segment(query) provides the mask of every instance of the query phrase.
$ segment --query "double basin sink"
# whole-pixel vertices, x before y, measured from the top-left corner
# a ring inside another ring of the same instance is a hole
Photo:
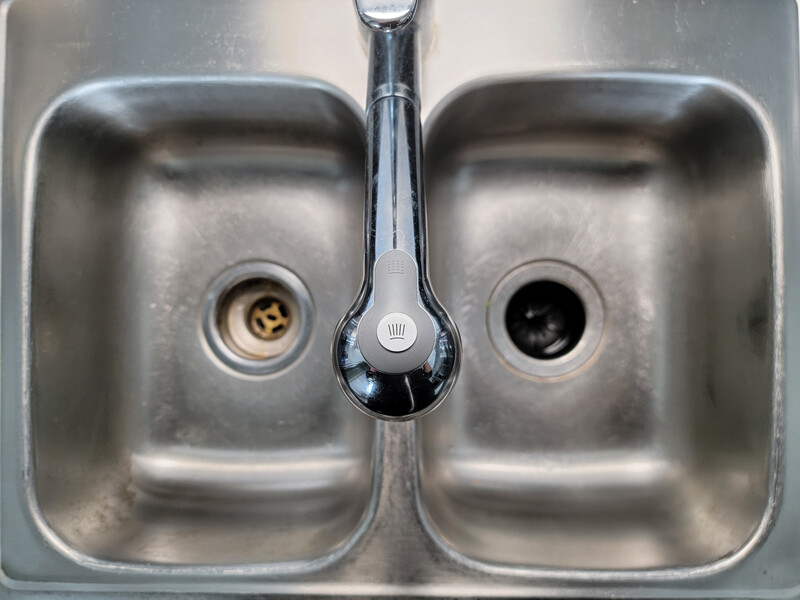
[[[789,537],[799,517],[792,505],[791,394],[788,365],[791,316],[800,306],[784,282],[794,265],[796,205],[797,97],[797,29],[794,3],[716,2],[554,2],[512,8],[523,22],[538,15],[539,41],[529,41],[521,25],[494,32],[502,14],[476,28],[481,3],[438,1],[416,16],[427,39],[422,63],[429,252],[432,286],[460,328],[464,356],[458,383],[441,407],[415,424],[379,424],[353,409],[336,386],[330,358],[331,335],[361,282],[364,199],[363,62],[329,68],[328,45],[363,54],[352,6],[324,7],[341,32],[314,25],[314,5],[289,8],[278,2],[128,4],[85,0],[44,13],[35,2],[23,0],[5,5],[5,107],[3,223],[2,561],[7,587],[22,595],[40,589],[157,589],[350,594],[524,594],[570,589],[580,596],[613,588],[621,595],[673,586],[676,597],[697,589],[792,588],[792,559],[774,523]],[[203,325],[212,296],[212,324],[226,330],[226,302],[209,291],[237,265],[266,265],[288,275],[263,296],[281,300],[296,356],[290,364],[255,374],[218,355],[235,334],[210,336]],[[578,295],[584,318],[575,349],[552,360],[530,357],[509,341],[508,300],[539,280],[559,282]],[[737,54],[725,44],[755,14],[770,39],[750,31]],[[62,81],[36,70],[48,61],[61,65]],[[481,34],[493,49],[466,49]],[[310,38],[279,44],[292,30]]]

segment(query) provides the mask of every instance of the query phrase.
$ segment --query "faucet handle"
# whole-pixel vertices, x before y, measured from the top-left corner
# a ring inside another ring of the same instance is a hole
[[[403,28],[412,20],[417,6],[417,0],[355,0],[356,9],[362,22],[371,29],[381,31],[391,31]]]

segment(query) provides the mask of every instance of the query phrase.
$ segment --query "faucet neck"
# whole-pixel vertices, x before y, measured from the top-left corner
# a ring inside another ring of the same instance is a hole
[[[419,104],[417,93],[416,45],[415,26],[411,25],[392,33],[377,32],[372,35],[371,54],[372,76],[368,99],[367,118],[368,153],[367,158],[367,269],[370,273],[378,258],[388,250],[403,250],[416,262],[421,276],[426,277],[425,220],[422,172],[422,152]]]
[[[416,25],[412,24],[394,32],[372,32],[370,42],[370,78],[367,99],[367,110],[379,100],[386,97],[393,96],[406,98],[419,108],[417,67],[418,63]]]

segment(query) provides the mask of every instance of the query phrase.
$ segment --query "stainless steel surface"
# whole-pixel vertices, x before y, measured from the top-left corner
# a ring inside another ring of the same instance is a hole
[[[417,24],[412,24],[397,32],[372,32],[370,47],[370,85],[367,98],[367,148],[364,282],[356,300],[335,331],[332,344],[333,366],[343,392],[359,410],[380,419],[403,420],[421,417],[436,408],[446,397],[455,383],[460,365],[460,346],[458,330],[433,293],[428,279],[425,198],[422,174],[422,135],[419,113]],[[380,341],[379,326],[389,326],[385,317],[396,313],[416,327],[412,344],[401,351],[387,349]]]
[[[800,598],[800,372],[800,244],[797,8],[790,0],[508,0],[491,8],[476,0],[438,0],[421,5],[413,22],[419,29],[418,97],[425,144],[431,282],[465,337],[462,374],[446,403],[417,423],[376,423],[343,402],[330,366],[329,340],[362,277],[367,52],[352,3],[326,0],[137,0],[14,1],[2,3],[3,73],[0,438],[0,595],[14,598],[148,596],[507,597]],[[583,365],[554,379],[520,373],[499,356],[489,336],[486,307],[499,283],[521,265],[550,260],[570,265],[596,286],[605,314],[601,344]],[[277,263],[299,276],[314,302],[309,346],[289,367],[267,376],[245,376],[221,364],[204,344],[201,305],[213,281],[232,266],[253,261]]]
[[[337,257],[355,249],[346,232],[360,223],[360,212],[351,197],[360,193],[361,124],[348,104],[321,85],[268,79],[245,81],[148,80],[89,84],[57,99],[40,122],[35,148],[35,210],[32,223],[29,319],[31,442],[36,464],[30,481],[43,522],[66,548],[97,561],[167,564],[214,564],[280,562],[316,559],[339,548],[357,529],[371,502],[374,429],[369,421],[338,403],[334,380],[328,373],[328,336],[318,332],[301,359],[291,349],[270,361],[241,361],[251,375],[281,368],[270,379],[243,377],[213,357],[198,324],[211,318],[205,289],[233,263],[245,262],[231,273],[237,278],[266,273],[302,294],[301,276],[316,299],[314,312],[306,306],[307,329],[331,329],[358,275],[357,262],[343,267]],[[288,266],[297,276],[282,270],[246,262],[265,257]],[[283,226],[264,232],[260,224],[278,215]]]
[[[448,405],[421,425],[423,502],[435,528],[458,552],[486,562],[575,569],[655,569],[706,565],[738,551],[769,517],[774,479],[770,473],[775,348],[775,284],[772,276],[771,203],[768,146],[761,123],[747,101],[730,88],[685,76],[583,76],[483,84],[453,99],[431,126],[428,149],[433,268],[443,299],[464,331],[465,379]],[[591,362],[564,378],[529,379],[512,372],[496,355],[483,326],[486,305],[498,280],[511,269],[542,258],[563,262],[592,275],[607,312],[603,342]],[[469,289],[460,275],[469,272]]]

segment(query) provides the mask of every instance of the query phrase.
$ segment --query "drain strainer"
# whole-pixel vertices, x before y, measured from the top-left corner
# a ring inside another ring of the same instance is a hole
[[[239,372],[251,375],[266,375],[284,368],[298,358],[307,344],[312,330],[312,302],[309,292],[298,277],[286,268],[267,262],[251,262],[235,266],[225,272],[213,282],[207,293],[203,306],[203,332],[211,352],[227,366]]]
[[[262,340],[275,340],[285,335],[291,323],[291,317],[287,304],[275,297],[265,296],[254,303],[250,310],[250,314],[248,320],[251,332]]]

